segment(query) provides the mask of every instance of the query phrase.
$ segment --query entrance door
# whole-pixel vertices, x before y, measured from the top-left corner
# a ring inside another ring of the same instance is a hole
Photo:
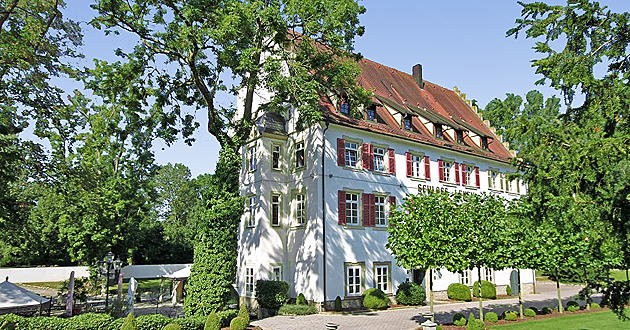
[[[423,270],[414,269],[413,272],[412,281],[420,285],[424,288],[426,289],[425,282],[425,271]]]
[[[518,295],[519,293],[520,288],[518,275],[518,271],[513,269],[510,275],[510,286],[512,290],[512,295]]]

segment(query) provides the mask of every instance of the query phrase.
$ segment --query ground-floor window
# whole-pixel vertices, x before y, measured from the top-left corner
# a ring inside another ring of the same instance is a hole
[[[272,280],[277,281],[282,281],[283,278],[282,273],[282,266],[280,265],[274,265],[276,266],[272,266]]]
[[[484,273],[483,271],[484,279],[485,280],[489,282],[494,283],[494,270],[489,268],[484,268]]]
[[[460,273],[460,282],[463,284],[470,286],[472,285],[471,278],[471,270],[465,270]]]
[[[346,296],[356,296],[362,294],[362,264],[346,264],[346,274],[345,278],[346,284]]]
[[[375,288],[377,288],[387,293],[390,289],[389,276],[389,264],[375,264],[374,268],[375,284]]]
[[[254,275],[253,268],[249,267],[244,270],[246,271],[245,278],[245,289],[246,293],[250,294],[254,292]]]

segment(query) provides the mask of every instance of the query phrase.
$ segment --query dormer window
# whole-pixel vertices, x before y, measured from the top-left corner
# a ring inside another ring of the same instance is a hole
[[[463,131],[461,130],[455,130],[456,134],[456,142],[460,144],[464,144],[464,138]]]
[[[487,151],[488,149],[489,151],[488,138],[486,137],[481,137],[481,145],[482,149]]]
[[[411,118],[412,117],[408,116],[403,119],[403,128],[410,131],[411,129]]]
[[[341,97],[339,103],[339,109],[342,114],[347,115],[349,114],[349,105],[347,101],[344,97]]]
[[[435,132],[435,137],[440,139],[444,139],[444,135],[443,131],[442,126],[441,124],[434,124]]]
[[[375,121],[375,118],[376,110],[374,106],[370,106],[372,107],[367,108],[366,113],[367,120],[374,121]]]

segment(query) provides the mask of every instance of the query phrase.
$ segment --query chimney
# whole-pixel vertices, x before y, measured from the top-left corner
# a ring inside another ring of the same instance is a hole
[[[420,88],[424,88],[424,84],[422,76],[422,68],[421,64],[417,64],[413,66],[412,71],[413,78]]]

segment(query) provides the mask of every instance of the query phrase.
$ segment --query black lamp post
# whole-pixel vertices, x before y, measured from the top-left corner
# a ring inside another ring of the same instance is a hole
[[[110,270],[114,270],[115,274],[117,273],[121,266],[121,262],[117,257],[114,261],[114,254],[110,251],[105,255],[104,259],[98,261],[99,268],[102,274],[106,274],[106,297],[105,308],[107,311],[108,307],[109,281],[110,277]]]

